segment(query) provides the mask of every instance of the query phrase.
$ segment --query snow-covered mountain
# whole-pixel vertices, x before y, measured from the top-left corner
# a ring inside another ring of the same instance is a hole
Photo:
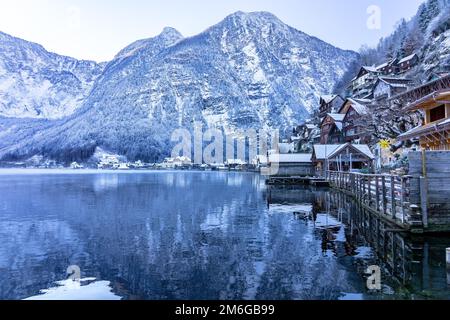
[[[309,115],[317,105],[319,95],[329,93],[358,55],[354,52],[342,50],[288,26],[273,15],[265,12],[249,13],[237,12],[197,36],[184,38],[175,29],[167,28],[156,38],[137,41],[123,50],[108,64],[78,111],[70,117],[52,127],[41,130],[31,138],[0,151],[0,155],[28,155],[41,152],[53,157],[71,154],[71,160],[80,153],[84,158],[98,146],[126,155],[130,158],[153,159],[168,155],[170,148],[170,134],[177,128],[191,129],[194,121],[202,122],[205,126],[222,128],[229,134],[245,128],[265,129],[273,128],[287,130]]]
[[[89,93],[96,79],[102,72],[102,66],[92,61],[82,61],[48,52],[40,45],[16,38],[0,32],[0,116],[25,118],[23,117],[56,119],[71,115],[82,103]]]

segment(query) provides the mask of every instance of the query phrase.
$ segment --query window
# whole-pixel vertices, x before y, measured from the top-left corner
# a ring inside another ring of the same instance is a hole
[[[430,110],[430,122],[434,122],[445,118],[445,105],[440,105],[442,106],[439,106]]]

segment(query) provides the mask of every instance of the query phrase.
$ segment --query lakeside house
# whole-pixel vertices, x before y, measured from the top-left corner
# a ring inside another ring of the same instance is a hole
[[[314,150],[312,156],[312,162],[318,175],[325,175],[325,171],[345,171],[364,170],[371,171],[373,170],[375,157],[368,145],[360,145],[348,143],[343,144],[327,145],[314,145]]]
[[[168,169],[181,168],[188,167],[192,166],[192,161],[190,158],[183,156],[179,156],[175,158],[166,158],[162,164],[161,166],[164,168]]]
[[[450,88],[438,91],[436,91],[408,105],[405,109],[408,111],[414,111],[421,110],[424,114],[425,121],[423,125],[413,129],[399,136],[398,139],[402,141],[418,139],[421,147],[425,150],[450,150]]]
[[[312,154],[303,154],[299,153],[297,154],[291,153],[293,154],[270,154],[268,160],[268,165],[271,172],[273,176],[314,176],[314,169],[312,161]]]

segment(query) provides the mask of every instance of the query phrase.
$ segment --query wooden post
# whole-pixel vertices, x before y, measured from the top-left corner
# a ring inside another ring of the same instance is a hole
[[[450,269],[450,248],[447,248],[446,251],[446,261],[447,269]]]
[[[383,212],[386,216],[387,212],[387,193],[386,182],[386,178],[383,174],[382,179],[382,196],[383,208]]]
[[[426,159],[426,150],[424,149],[422,149],[422,173],[425,178],[427,177]]]
[[[406,179],[407,178],[403,177],[401,179],[401,216],[402,214],[401,220],[403,224],[405,221],[405,201],[406,183]]]
[[[420,196],[421,202],[422,216],[422,220],[424,228],[428,228],[428,187],[427,178],[425,177],[420,177]]]
[[[392,212],[391,213],[393,218],[396,219],[396,210],[395,187],[395,177],[393,176],[390,177],[391,191],[391,196],[390,194],[391,200],[391,208]]]
[[[372,179],[371,176],[368,176],[368,202],[369,206],[371,206],[372,198],[372,182],[371,184]]]
[[[376,209],[379,213],[380,210],[380,195],[379,180],[379,176],[377,175],[375,179],[376,179]]]

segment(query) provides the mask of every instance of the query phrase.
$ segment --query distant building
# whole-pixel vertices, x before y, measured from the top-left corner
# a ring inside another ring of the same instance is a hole
[[[374,67],[364,66],[360,70],[356,77],[352,80],[348,89],[348,94],[355,98],[363,98],[372,95],[373,86],[377,80],[379,75],[382,73]]]
[[[377,71],[382,75],[386,76],[387,75],[393,75],[398,73],[398,63],[399,59],[391,59],[391,60],[376,67]]]
[[[398,66],[398,71],[399,73],[403,73],[408,71],[414,67],[418,64],[420,60],[418,55],[414,53],[414,54],[411,55],[403,58],[404,59],[399,60],[397,64]]]
[[[374,86],[373,92],[374,98],[378,100],[387,99],[407,91],[411,87],[414,85],[414,81],[410,79],[390,77],[379,77]]]
[[[320,99],[319,115],[320,119],[323,119],[327,114],[332,113],[336,113],[337,111],[341,106],[344,102],[344,99],[339,95],[329,95],[325,96],[322,96]]]
[[[346,144],[326,145],[315,145],[312,157],[312,161],[315,168],[316,174],[325,175],[325,171],[345,171],[362,170],[373,171],[375,156],[367,145],[358,145],[347,143]]]
[[[343,129],[343,121],[346,114],[328,114],[323,120],[321,124],[321,135],[320,144],[330,144],[341,143],[344,141],[344,137],[342,129]]]
[[[424,125],[413,129],[399,136],[398,139],[404,141],[409,140],[418,139],[422,148],[426,150],[450,150],[450,88],[438,91],[437,91],[422,98],[412,103],[406,107],[406,110],[413,111],[422,110],[425,115],[425,121]]]

